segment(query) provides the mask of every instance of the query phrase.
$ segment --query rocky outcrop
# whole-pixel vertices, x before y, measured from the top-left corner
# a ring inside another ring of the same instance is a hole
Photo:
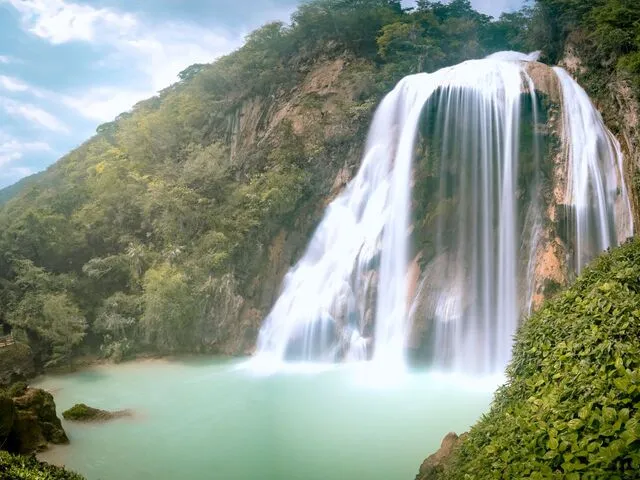
[[[14,411],[14,418],[9,440],[10,450],[19,453],[29,453],[46,449],[48,443],[57,444],[63,444],[68,443],[68,439],[59,419],[56,413],[56,408],[53,397],[50,393],[40,389],[28,388],[12,399]]]
[[[52,395],[40,389],[27,388],[24,386],[20,388],[12,388],[0,397],[0,439],[4,440],[2,448],[14,453],[30,453],[46,449],[49,443],[58,444],[68,443],[68,439],[56,414],[56,408]]]
[[[132,415],[131,410],[109,411],[103,410],[91,407],[83,403],[74,405],[74,406],[62,413],[65,420],[83,422],[101,422],[124,417],[128,417]]]
[[[534,84],[537,91],[547,96],[551,102],[559,103],[561,98],[560,91],[560,87],[556,76],[552,69],[546,65],[539,62],[532,62],[527,65],[526,69]]]
[[[455,433],[451,432],[444,437],[440,449],[425,460],[421,466],[418,475],[416,476],[416,480],[438,480],[446,470],[448,463],[451,459],[455,451],[464,439],[467,434],[459,436]]]

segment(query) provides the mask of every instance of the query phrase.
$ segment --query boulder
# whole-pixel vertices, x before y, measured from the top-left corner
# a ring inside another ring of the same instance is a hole
[[[46,448],[46,443],[61,444],[68,443],[68,438],[56,413],[56,408],[53,397],[50,393],[40,389],[28,388],[20,395],[12,399],[17,413],[16,424],[14,431],[19,453],[26,453],[41,449],[42,445]]]
[[[94,421],[105,421],[133,415],[130,410],[113,411],[113,412],[94,408],[83,403],[75,405],[69,409],[63,412],[63,416],[66,420],[73,421],[89,422]]]
[[[420,468],[419,473],[416,477],[416,480],[438,480],[445,471],[453,453],[464,439],[467,434],[459,436],[455,433],[451,432],[446,435],[443,440],[440,449],[425,460]]]

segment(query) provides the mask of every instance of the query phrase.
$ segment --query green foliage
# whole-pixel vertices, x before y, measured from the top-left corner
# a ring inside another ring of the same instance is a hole
[[[87,325],[86,320],[80,310],[67,293],[49,293],[45,287],[42,292],[37,288],[30,287],[22,299],[9,314],[8,321],[13,327],[26,332],[27,336],[34,335],[47,346],[47,365],[55,365],[70,359],[74,348],[80,344],[85,337]],[[42,276],[35,281],[46,282],[47,275],[36,269],[31,269],[29,273],[38,273]],[[19,277],[19,283],[24,277]]]
[[[280,231],[286,231],[300,249],[315,226],[339,169],[356,165],[374,107],[393,84],[404,75],[434,69],[502,49],[519,48],[525,16],[511,15],[495,21],[473,10],[468,0],[447,3],[420,1],[414,10],[403,9],[397,0],[314,0],[303,3],[293,15],[291,26],[275,21],[249,34],[243,47],[211,64],[196,64],[182,71],[177,83],[97,128],[97,134],[29,183],[11,200],[0,208],[0,323],[10,325],[21,340],[29,343],[39,364],[54,364],[66,361],[82,347],[117,361],[146,349],[163,352],[203,350],[203,338],[192,332],[206,332],[210,338],[224,338],[224,332],[211,332],[215,310],[210,298],[235,307],[247,300],[246,306],[265,308],[269,295],[259,290],[277,274],[266,252]],[[215,296],[209,293],[211,285],[225,285]],[[340,64],[336,76],[330,70]]]
[[[168,264],[164,264],[149,270],[145,275],[143,300],[144,304],[144,313],[141,319],[141,323],[144,329],[147,341],[159,351],[167,353],[178,351],[185,345],[190,345],[189,337],[193,330],[195,301],[192,295],[192,291],[184,274]]]
[[[507,372],[508,382],[496,394],[491,410],[472,430],[462,445],[446,478],[456,479],[519,478],[597,479],[632,478],[640,467],[640,240],[634,240],[596,260],[567,291],[557,296],[525,322],[517,335],[513,358]]]
[[[548,59],[555,62],[562,56],[567,38],[573,37],[572,45],[578,48],[581,58],[592,72],[591,78],[587,78],[587,86],[595,91],[607,84],[613,73],[617,70],[630,79],[639,92],[640,82],[638,75],[640,71],[640,4],[635,0],[597,0],[593,1],[571,0],[537,0],[531,25],[531,40],[545,50]]]
[[[21,456],[9,454],[8,452],[0,451],[0,478],[16,480],[83,480],[83,477],[75,473],[68,471],[63,468],[54,466],[38,461],[35,456]]]

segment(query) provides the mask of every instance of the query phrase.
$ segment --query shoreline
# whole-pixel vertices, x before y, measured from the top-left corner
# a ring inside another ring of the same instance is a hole
[[[237,355],[225,355],[210,353],[159,354],[143,353],[124,360],[119,362],[114,362],[108,359],[97,357],[99,356],[88,355],[74,358],[70,365],[45,368],[32,377],[25,380],[29,385],[36,384],[44,377],[55,377],[78,373],[96,368],[117,366],[121,366],[158,363],[172,363],[190,359],[196,360],[201,359],[215,358],[232,360],[235,359],[248,358],[251,356]]]

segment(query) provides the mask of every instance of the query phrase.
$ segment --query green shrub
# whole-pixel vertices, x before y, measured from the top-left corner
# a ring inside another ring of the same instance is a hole
[[[567,291],[557,296],[524,323],[516,337],[513,359],[507,370],[508,381],[496,394],[491,410],[473,427],[452,463],[445,477],[453,479],[527,478],[588,479],[618,479],[637,478],[640,462],[640,240],[634,240],[596,260]]]
[[[59,467],[53,466],[39,461],[33,456],[29,457],[12,455],[4,451],[0,451],[0,478],[15,480],[83,480],[82,476]]]

